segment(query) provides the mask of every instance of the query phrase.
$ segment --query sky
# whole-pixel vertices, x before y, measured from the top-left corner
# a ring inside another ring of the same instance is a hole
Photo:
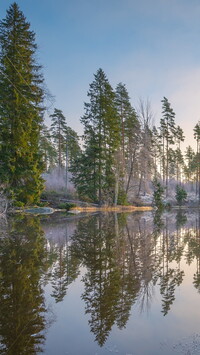
[[[195,148],[195,142],[193,138],[193,128],[200,119],[200,0],[69,0],[18,0],[17,3],[31,25],[31,29],[36,33],[36,42],[38,46],[37,56],[39,64],[43,65],[43,72],[47,88],[54,97],[54,105],[48,110],[50,115],[55,107],[62,110],[67,120],[68,125],[82,135],[83,129],[79,119],[84,113],[84,102],[88,101],[87,92],[97,70],[102,67],[114,89],[119,82],[125,83],[133,106],[137,108],[139,99],[150,100],[155,119],[155,124],[158,125],[162,114],[162,97],[167,97],[176,115],[176,123],[182,127],[187,138],[182,148],[190,144]],[[7,0],[0,0],[0,19],[5,18],[6,10],[13,1]],[[50,121],[47,116],[47,125]]]

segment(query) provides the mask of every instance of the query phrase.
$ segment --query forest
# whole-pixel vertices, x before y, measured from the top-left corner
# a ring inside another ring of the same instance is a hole
[[[78,198],[83,201],[104,205],[126,205],[130,204],[143,205],[153,203],[159,208],[175,203],[181,205],[187,202],[191,206],[198,206],[200,202],[200,120],[193,128],[196,149],[189,146],[183,151],[182,147],[185,137],[182,128],[176,124],[176,115],[169,101],[165,96],[161,98],[162,116],[157,126],[155,126],[151,103],[147,100],[140,100],[139,107],[133,105],[125,83],[119,82],[116,88],[112,87],[106,74],[101,68],[97,70],[87,92],[88,99],[84,106],[83,114],[80,120],[83,127],[83,136],[76,132],[69,126],[63,111],[59,108],[55,108],[49,116],[51,123],[48,127],[46,123],[49,96],[42,72],[42,67],[37,61],[37,46],[34,33],[18,5],[14,2],[7,11],[6,17],[0,21],[0,175],[1,193],[5,195],[17,205],[32,205],[38,203],[52,176],[58,181],[62,180],[63,184],[57,186],[67,198]]]

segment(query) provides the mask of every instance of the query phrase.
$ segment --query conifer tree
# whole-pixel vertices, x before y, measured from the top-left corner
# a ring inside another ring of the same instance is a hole
[[[195,125],[194,130],[194,137],[197,143],[196,154],[196,187],[196,194],[199,195],[199,205],[200,203],[200,121]]]
[[[69,170],[72,174],[77,170],[76,166],[76,163],[81,153],[81,149],[79,143],[79,137],[77,134],[71,127],[67,126],[64,133],[65,133],[65,151],[66,157],[65,161],[66,167],[66,190],[68,187],[68,180],[69,180],[68,176],[68,172]]]
[[[189,146],[186,148],[185,157],[184,172],[186,177],[186,181],[188,182],[192,180],[192,185],[193,183],[193,176],[195,172],[195,153],[191,146]]]
[[[181,168],[183,165],[183,157],[180,146],[181,142],[183,142],[185,138],[183,132],[182,128],[178,125],[175,131],[175,138],[177,142],[178,148],[177,146],[176,153],[176,169],[177,179],[177,183],[179,183],[179,179],[181,184]]]
[[[85,113],[81,120],[84,126],[85,150],[79,162],[85,169],[77,173],[74,178],[74,182],[78,189],[83,191],[87,195],[94,196],[95,201],[100,203],[105,202],[112,203],[114,199],[114,195],[116,180],[116,155],[120,142],[120,121],[115,104],[115,95],[111,86],[105,74],[100,68],[94,76],[94,80],[90,85],[88,96],[91,101],[85,104]],[[86,165],[83,164],[85,160]],[[89,167],[88,162],[90,162]]]
[[[70,167],[74,164],[74,162],[79,156],[81,152],[81,149],[79,143],[79,137],[77,133],[71,127],[67,126],[65,132],[66,150],[66,165],[68,159],[68,165],[69,163]]]
[[[63,113],[60,109],[59,109],[54,108],[54,113],[50,116],[52,120],[51,127],[52,138],[54,142],[57,151],[58,157],[58,164],[59,170],[64,166],[64,162],[66,146],[66,141],[65,134],[67,126],[66,125],[66,119]]]
[[[43,90],[42,88],[43,78],[41,74],[41,67],[37,63],[35,57],[37,46],[35,42],[35,34],[30,29],[30,25],[15,2],[8,9],[5,19],[0,22],[0,181],[6,186],[10,193],[15,199],[28,203],[32,203],[37,201],[43,188],[43,181],[41,177],[43,166],[41,156],[39,149],[39,141],[40,131],[43,119]]]
[[[130,99],[125,85],[121,83],[119,83],[116,88],[115,95],[116,93],[116,105],[117,109],[120,119],[120,126],[121,144],[123,156],[123,159],[125,159],[125,129],[126,121],[132,112],[132,108],[130,103]]]
[[[162,139],[163,151],[163,165],[163,183],[165,179],[166,187],[166,197],[168,194],[168,190],[169,170],[169,151],[170,145],[175,143],[174,139],[175,137],[176,130],[175,129],[175,123],[174,118],[175,120],[175,114],[172,108],[171,109],[171,105],[166,97],[164,97],[162,101],[161,99],[162,105],[163,112],[162,110],[163,117],[160,122],[161,123],[160,130]]]
[[[139,139],[140,135],[139,124],[137,116],[135,111],[130,102],[130,98],[127,90],[125,84],[119,83],[116,88],[115,95],[116,93],[116,99],[115,99],[117,111],[120,118],[120,149],[118,153],[118,157],[119,167],[119,175],[121,175],[120,187],[119,188],[120,192],[119,197],[124,195],[127,199],[127,194],[129,189],[131,180],[134,172],[134,167],[136,171],[137,162],[136,161],[136,154],[138,147]]]
[[[47,126],[43,124],[41,131],[40,138],[40,143],[39,145],[40,149],[43,159],[43,161],[45,165],[45,170],[48,171],[48,170],[53,168],[56,164],[57,154],[55,147],[52,142],[51,139],[51,133]]]

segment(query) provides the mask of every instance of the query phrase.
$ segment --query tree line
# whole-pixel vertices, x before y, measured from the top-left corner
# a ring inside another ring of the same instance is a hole
[[[13,3],[8,10],[5,18],[0,23],[0,175],[1,187],[14,200],[30,204],[38,202],[44,187],[43,172],[53,170],[56,166],[60,172],[65,168],[66,180],[66,189],[69,178],[68,173],[71,172],[71,179],[80,198],[102,204],[125,204],[146,194],[152,194],[152,186],[156,186],[159,181],[165,189],[167,197],[169,193],[169,185],[171,180],[175,181],[178,186],[184,183],[190,184],[196,195],[200,197],[200,121],[194,128],[194,137],[196,141],[196,151],[188,146],[184,155],[180,146],[185,138],[182,128],[175,123],[175,113],[169,101],[165,96],[162,100],[162,116],[158,127],[153,125],[153,116],[149,102],[140,101],[139,109],[133,107],[125,84],[120,83],[113,89],[105,73],[101,68],[95,73],[93,82],[89,85],[88,96],[88,102],[84,104],[84,113],[81,119],[84,130],[81,142],[77,133],[69,126],[61,109],[55,108],[51,116],[51,127],[47,127],[44,123],[44,118],[46,95],[42,70],[36,59],[37,46],[35,42],[35,35],[25,17],[17,4]]]

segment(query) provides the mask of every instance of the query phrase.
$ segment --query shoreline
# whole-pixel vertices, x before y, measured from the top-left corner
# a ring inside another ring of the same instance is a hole
[[[108,206],[90,207],[78,207],[78,206],[70,209],[71,214],[72,213],[91,212],[124,212],[143,211],[150,211],[154,209],[153,207],[147,206],[138,207],[136,206]]]

